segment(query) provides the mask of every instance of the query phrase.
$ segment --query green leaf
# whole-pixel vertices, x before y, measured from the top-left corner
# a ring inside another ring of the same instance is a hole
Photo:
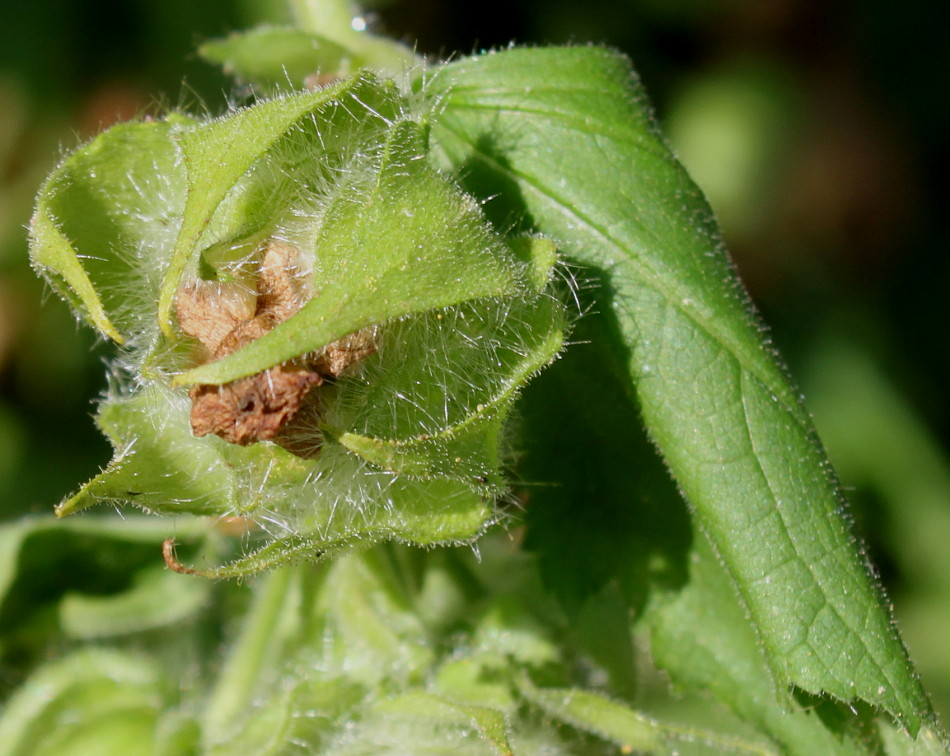
[[[915,740],[911,740],[906,733],[889,723],[883,722],[880,725],[885,751],[888,756],[945,756],[948,752],[948,744],[938,730],[924,727]]]
[[[331,756],[357,756],[361,754],[394,754],[405,753],[447,756],[510,756],[516,753],[548,753],[551,745],[535,749],[528,743],[523,750],[510,742],[506,730],[504,717],[498,712],[487,708],[461,705],[418,690],[396,697],[382,700],[366,708],[353,726],[340,732],[323,752]]]
[[[97,596],[76,592],[67,593],[59,604],[59,619],[64,632],[70,637],[80,639],[102,638],[166,627],[196,614],[206,603],[209,597],[211,584],[194,580],[167,570],[160,562],[158,549],[153,552],[157,567],[137,572],[133,577],[133,585],[128,591],[112,596]]]
[[[284,569],[272,573],[255,585],[255,598],[244,618],[240,632],[229,650],[203,713],[203,730],[209,743],[243,740],[243,728],[239,728],[238,737],[234,737],[234,730],[258,694],[266,668],[278,666],[282,645],[290,634],[290,602],[295,598],[291,589],[295,576],[292,570]],[[271,713],[266,718],[280,720],[283,726],[279,728],[270,727],[283,735],[290,712],[289,702],[285,696],[275,696],[276,700],[266,709]]]
[[[394,685],[398,690],[421,679],[435,656],[425,641],[424,630],[393,573],[393,565],[386,557],[387,549],[346,556],[316,570],[309,566],[280,569],[255,584],[255,600],[245,616],[235,642],[229,651],[202,718],[206,740],[219,747],[219,752],[245,752],[244,741],[265,742],[268,721],[282,729],[284,739],[322,737],[323,731],[338,728],[371,691]],[[306,736],[300,732],[310,718],[324,719],[317,732]],[[280,738],[272,744],[279,751]],[[308,742],[316,750],[317,742]]]
[[[866,752],[867,735],[861,732],[857,716],[853,715],[839,727],[826,725],[812,706],[804,710],[785,690],[776,690],[767,663],[743,608],[737,600],[728,575],[717,561],[706,539],[701,536],[691,555],[689,583],[676,598],[664,604],[647,619],[651,630],[653,656],[658,665],[669,672],[675,684],[711,692],[737,714],[779,743],[789,755],[834,754],[857,756]]]
[[[678,754],[687,744],[702,744],[712,752],[720,754],[741,754],[761,756],[778,756],[779,752],[765,744],[748,741],[719,733],[655,719],[596,693],[577,689],[536,688],[527,678],[523,678],[520,687],[525,698],[552,716],[577,728],[591,732],[616,744],[624,752],[644,752],[650,754]]]
[[[497,710],[487,707],[458,703],[439,696],[419,691],[413,691],[394,698],[381,701],[376,707],[376,711],[380,714],[402,719],[418,719],[423,721],[430,720],[437,729],[456,727],[462,733],[474,726],[480,736],[493,750],[499,756],[510,756],[514,753],[508,739],[507,724],[504,714]]]
[[[668,473],[646,435],[635,406],[630,401],[623,363],[610,350],[613,334],[606,314],[595,310],[600,286],[582,289],[581,309],[592,311],[578,320],[570,336],[573,343],[559,360],[527,386],[519,406],[521,443],[518,473],[526,482],[522,488],[530,504],[526,511],[526,547],[537,554],[545,584],[573,615],[614,580],[631,608],[638,613],[656,594],[679,589],[687,579],[687,555],[692,535],[688,512]],[[583,401],[566,401],[583,391]]]
[[[104,754],[121,753],[131,756],[151,756],[153,750],[161,706],[165,703],[167,690],[160,667],[155,661],[138,655],[94,649],[88,649],[44,666],[22,686],[7,703],[0,721],[0,756],[29,756],[40,753],[55,756],[100,753]]]
[[[240,217],[223,229],[212,226],[215,213],[229,195],[269,151],[282,146],[281,139],[300,139],[299,128],[316,128],[312,138],[323,147],[326,170],[331,170],[333,161],[349,149],[358,149],[359,134],[386,126],[395,116],[396,101],[393,83],[381,84],[369,73],[316,92],[289,95],[258,104],[179,133],[176,138],[187,172],[187,198],[170,262],[159,292],[158,319],[167,336],[171,334],[171,312],[182,276],[189,264],[195,265],[199,249],[257,228],[246,228]]]
[[[288,743],[293,742],[294,711],[292,707],[293,696],[290,690],[276,692],[264,703],[256,707],[247,707],[239,724],[233,728],[229,739],[211,744],[203,753],[209,756],[277,756],[287,752]]]
[[[336,74],[342,70],[349,56],[346,48],[324,37],[291,27],[262,27],[250,31],[233,34],[224,39],[206,42],[199,49],[199,53],[209,61],[221,64],[226,72],[239,78],[262,86],[269,90],[284,88],[298,89],[303,87],[307,78],[316,74]]]
[[[625,362],[647,426],[703,527],[708,531],[744,601],[778,683],[847,700],[862,699],[890,711],[913,733],[931,710],[842,513],[840,496],[816,441],[808,415],[768,346],[732,273],[708,206],[656,131],[642,91],[623,57],[600,48],[509,50],[440,67],[422,86],[443,104],[432,134],[447,163],[468,177],[465,185],[479,196],[502,195],[494,216],[520,210],[528,222],[558,241],[566,255],[606,272],[606,287],[601,307],[616,323],[615,355]]]
[[[490,232],[472,200],[426,164],[425,128],[414,121],[401,121],[393,127],[384,146],[374,158],[376,165],[344,185],[325,210],[314,250],[317,267],[314,286],[318,294],[296,314],[260,338],[224,358],[193,369],[176,379],[176,383],[223,383],[252,374],[324,346],[363,327],[473,299],[518,294],[525,273],[501,239]]]
[[[0,638],[9,675],[13,677],[31,664],[49,658],[49,644],[62,645],[65,636],[85,634],[61,612],[63,604],[79,598],[79,593],[106,611],[96,619],[86,612],[81,629],[90,630],[94,623],[104,634],[117,634],[164,626],[176,614],[197,609],[187,590],[182,593],[182,605],[149,606],[137,617],[109,615],[109,610],[124,604],[140,570],[151,565],[161,565],[161,544],[168,535],[168,523],[130,514],[124,517],[92,516],[61,521],[51,517],[31,517],[0,526]],[[179,522],[174,529],[178,537],[189,541],[204,534],[206,526],[197,522]],[[109,624],[112,618],[129,620],[125,626]]]
[[[307,32],[320,35],[344,47],[348,52],[355,66],[365,66],[392,75],[402,74],[411,66],[423,62],[409,48],[391,39],[374,35],[368,31],[365,17],[360,14],[356,3],[346,0],[290,0],[290,6],[297,25]]]
[[[174,233],[184,205],[185,177],[171,134],[189,121],[173,115],[168,120],[121,124],[103,133],[61,163],[40,190],[36,211],[31,224],[31,258],[35,267],[98,330],[121,344],[132,334],[153,327],[159,282],[171,255]]]
[[[314,626],[329,631],[324,645],[326,673],[332,675],[340,674],[372,691],[379,691],[393,685],[398,687],[421,682],[436,657],[436,649],[428,641],[426,630],[416,612],[410,595],[401,581],[391,553],[395,547],[385,547],[349,554],[327,566],[326,579],[319,587],[311,609]]]

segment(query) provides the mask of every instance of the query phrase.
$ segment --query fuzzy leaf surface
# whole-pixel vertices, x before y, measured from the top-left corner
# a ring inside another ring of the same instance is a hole
[[[707,204],[658,134],[643,93],[624,58],[606,50],[581,47],[507,51],[459,61],[440,68],[423,86],[443,104],[432,134],[447,163],[467,176],[466,186],[480,196],[507,196],[501,207],[554,238],[568,256],[607,274],[601,305],[616,322],[615,352],[628,366],[630,391],[635,393],[648,428],[704,528],[708,530],[746,604],[777,682],[845,700],[862,699],[887,710],[914,732],[930,709],[841,510],[841,501],[806,412],[763,337],[728,263]]]
[[[235,472],[222,457],[217,445],[205,443],[192,434],[188,418],[188,404],[186,398],[155,382],[136,394],[103,402],[97,421],[116,449],[114,458],[105,469],[57,507],[57,515],[65,516],[105,501],[129,501],[149,511],[167,514],[193,513],[222,515],[237,510]]]
[[[194,369],[179,377],[178,383],[223,383],[254,373],[319,348],[364,327],[400,317],[479,298],[517,294],[527,273],[501,239],[490,232],[473,202],[427,164],[424,127],[414,121],[402,121],[392,128],[372,167],[343,186],[326,207],[314,251],[317,269],[314,274],[316,295],[299,313],[248,345],[225,358]]]
[[[301,140],[297,126],[314,129],[325,140],[322,144],[322,158],[328,169],[350,149],[358,147],[360,136],[387,125],[399,107],[394,84],[380,83],[373,75],[365,74],[316,92],[298,93],[269,100],[184,131],[177,135],[177,141],[187,173],[187,197],[172,256],[160,289],[158,315],[162,328],[168,328],[175,298],[181,278],[189,264],[194,264],[199,250],[226,239],[228,234],[247,233],[258,229],[241,227],[242,217],[220,229],[212,223],[220,206],[228,209],[226,198],[270,151],[282,147],[284,138]]]
[[[802,707],[784,692],[776,691],[764,656],[726,574],[704,538],[700,537],[691,555],[689,584],[676,597],[659,608],[651,623],[653,653],[657,664],[667,670],[677,685],[710,691],[731,709],[782,746],[783,752],[797,756],[820,753],[843,756],[857,756],[866,752],[861,742],[857,717],[829,728],[816,712]]]
[[[146,322],[154,319],[159,283],[170,258],[175,228],[180,221],[185,197],[185,177],[172,136],[173,130],[187,126],[188,120],[174,115],[169,120],[121,124],[103,133],[63,161],[42,186],[31,228],[31,257],[34,265],[47,277],[62,296],[75,306],[98,331],[121,343]]]

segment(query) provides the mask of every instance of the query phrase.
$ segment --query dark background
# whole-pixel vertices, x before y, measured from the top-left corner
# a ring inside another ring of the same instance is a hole
[[[895,603],[899,621],[926,683],[945,712],[950,710],[950,475],[945,451],[950,441],[950,358],[945,337],[950,312],[946,182],[941,178],[948,158],[947,35],[926,2],[755,0],[508,0],[504,12],[460,0],[398,0],[374,6],[374,25],[434,56],[520,43],[605,43],[629,54],[652,96],[660,120],[681,157],[712,201],[741,274],[804,393],[851,501],[855,519]],[[109,459],[110,451],[90,421],[94,399],[104,386],[102,361],[108,352],[46,290],[28,269],[25,236],[33,194],[60,154],[114,121],[175,107],[216,112],[225,107],[231,84],[192,52],[202,40],[281,16],[283,4],[274,0],[10,0],[0,6],[0,519],[45,512]]]

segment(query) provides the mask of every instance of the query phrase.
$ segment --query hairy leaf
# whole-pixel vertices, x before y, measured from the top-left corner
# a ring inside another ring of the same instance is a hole
[[[622,57],[606,50],[579,47],[508,51],[457,61],[436,71],[422,86],[443,103],[433,134],[448,163],[468,177],[467,186],[482,196],[502,195],[532,225],[558,241],[566,255],[605,272],[606,285],[600,307],[616,321],[615,353],[628,365],[630,391],[635,393],[646,424],[703,527],[708,531],[745,603],[778,683],[847,700],[862,699],[886,709],[915,732],[929,707],[843,513],[840,496],[798,397],[765,341],[729,266],[706,203],[657,132],[642,90]]]
[[[257,372],[330,343],[368,325],[477,298],[517,294],[520,276],[525,276],[500,238],[489,233],[471,201],[426,164],[424,131],[418,123],[406,121],[393,126],[371,169],[344,184],[325,207],[314,250],[316,296],[297,314],[242,349],[225,358],[194,369],[177,379],[179,383],[222,383]]]
[[[248,221],[240,215],[222,228],[212,225],[216,213],[236,186],[269,151],[281,147],[281,139],[297,137],[297,123],[307,118],[319,131],[326,169],[342,154],[358,148],[359,135],[389,125],[398,105],[393,84],[381,84],[369,73],[313,93],[292,94],[255,105],[182,132],[177,140],[187,172],[188,192],[172,255],[159,292],[158,315],[160,325],[170,335],[170,321],[175,297],[183,274],[200,249],[233,236],[259,230],[243,227]]]
[[[185,195],[185,176],[171,134],[176,128],[185,127],[191,122],[177,115],[166,120],[121,124],[96,137],[92,142],[63,161],[42,186],[31,226],[31,257],[34,265],[100,332],[121,343],[153,322],[160,279],[171,257],[175,228],[183,210]]]
[[[345,48],[329,39],[291,27],[263,27],[204,43],[198,51],[208,60],[222,65],[226,73],[231,73],[240,79],[260,85],[268,89],[283,88],[299,89],[303,87],[308,77],[320,74],[332,75],[338,73],[348,56]]]

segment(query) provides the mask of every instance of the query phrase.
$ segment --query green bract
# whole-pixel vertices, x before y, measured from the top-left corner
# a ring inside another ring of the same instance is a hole
[[[428,161],[429,112],[421,97],[402,93],[395,82],[364,73],[321,90],[278,97],[203,123],[180,116],[114,127],[63,161],[42,190],[31,229],[33,263],[90,324],[123,347],[113,386],[99,408],[98,423],[116,450],[110,465],[58,508],[62,516],[103,501],[133,504],[153,513],[243,517],[250,532],[247,551],[223,567],[202,568],[204,575],[236,576],[298,558],[317,557],[352,544],[395,538],[421,544],[469,541],[499,516],[494,503],[504,491],[502,433],[513,399],[521,387],[562,349],[565,309],[551,292],[554,246],[539,238],[504,239],[487,223],[477,203]],[[222,396],[252,381],[233,418],[213,403],[210,434],[196,418],[202,393]],[[290,407],[266,428],[259,391],[269,391]],[[295,385],[281,395],[281,375]],[[248,421],[249,431],[222,430]]]

